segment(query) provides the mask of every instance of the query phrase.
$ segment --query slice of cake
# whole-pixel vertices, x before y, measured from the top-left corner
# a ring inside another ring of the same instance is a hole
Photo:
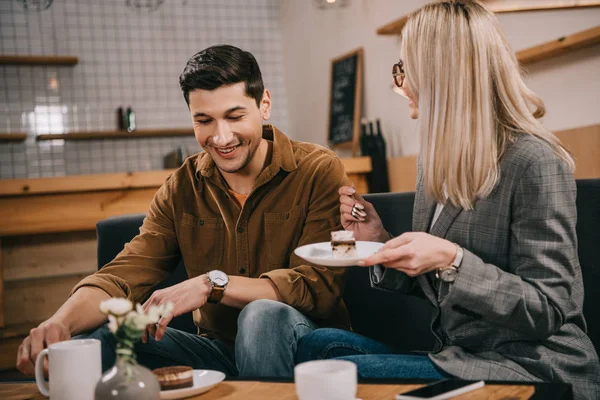
[[[156,375],[161,387],[161,390],[168,390],[185,388],[193,386],[193,368],[186,366],[169,366],[171,367],[166,367],[155,369],[152,372]]]
[[[356,248],[356,243],[353,231],[341,230],[343,231],[335,231],[331,232],[331,245],[334,258],[349,258],[356,257],[357,253]]]

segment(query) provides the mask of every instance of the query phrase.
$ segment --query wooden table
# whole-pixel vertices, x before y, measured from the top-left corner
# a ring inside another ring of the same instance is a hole
[[[293,383],[283,383],[248,381],[226,381],[204,394],[188,398],[189,399],[208,400],[297,400]],[[488,384],[482,388],[454,398],[456,399],[493,400],[509,400],[530,399],[536,389],[533,385]],[[420,387],[423,384],[359,384],[358,397],[363,400],[393,400],[396,394]],[[4,400],[37,400],[48,399],[39,393],[36,384],[29,382],[25,383],[0,383],[0,398]]]

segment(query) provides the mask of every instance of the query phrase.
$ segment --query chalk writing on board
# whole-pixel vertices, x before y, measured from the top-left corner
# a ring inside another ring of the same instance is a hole
[[[333,62],[332,75],[330,114],[329,141],[332,144],[348,142],[353,140],[355,125],[355,101],[357,81],[357,72],[358,54],[355,53],[350,56]]]

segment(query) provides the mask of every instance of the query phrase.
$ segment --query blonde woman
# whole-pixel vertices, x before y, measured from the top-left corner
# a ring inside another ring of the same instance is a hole
[[[387,242],[381,251],[361,263],[371,267],[371,283],[378,288],[409,292],[418,286],[436,308],[432,325],[438,343],[428,356],[396,354],[391,347],[343,330],[319,329],[301,339],[296,361],[342,356],[357,363],[361,377],[402,378],[426,378],[455,377],[464,379],[550,381],[571,382],[576,399],[600,399],[600,366],[582,314],[583,286],[577,252],[574,161],[555,136],[544,128],[538,118],[544,114],[543,102],[525,86],[514,54],[503,35],[495,15],[476,0],[432,2],[411,14],[402,33],[401,59],[393,68],[393,79],[409,99],[410,117],[420,120],[420,153],[412,231],[391,239],[373,207],[347,186],[339,189],[343,227],[354,232],[358,240]]]

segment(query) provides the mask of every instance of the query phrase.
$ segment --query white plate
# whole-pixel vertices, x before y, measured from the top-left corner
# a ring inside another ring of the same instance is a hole
[[[198,369],[193,371],[193,386],[186,388],[160,391],[160,399],[168,400],[171,399],[181,399],[204,393],[208,391],[225,379],[225,374],[221,372],[212,370],[202,370]]]
[[[307,245],[296,248],[294,253],[303,259],[314,264],[331,267],[346,267],[356,265],[357,262],[368,257],[378,251],[385,243],[362,241],[356,241],[357,257],[347,258],[333,258],[332,250],[330,242],[324,242]]]

